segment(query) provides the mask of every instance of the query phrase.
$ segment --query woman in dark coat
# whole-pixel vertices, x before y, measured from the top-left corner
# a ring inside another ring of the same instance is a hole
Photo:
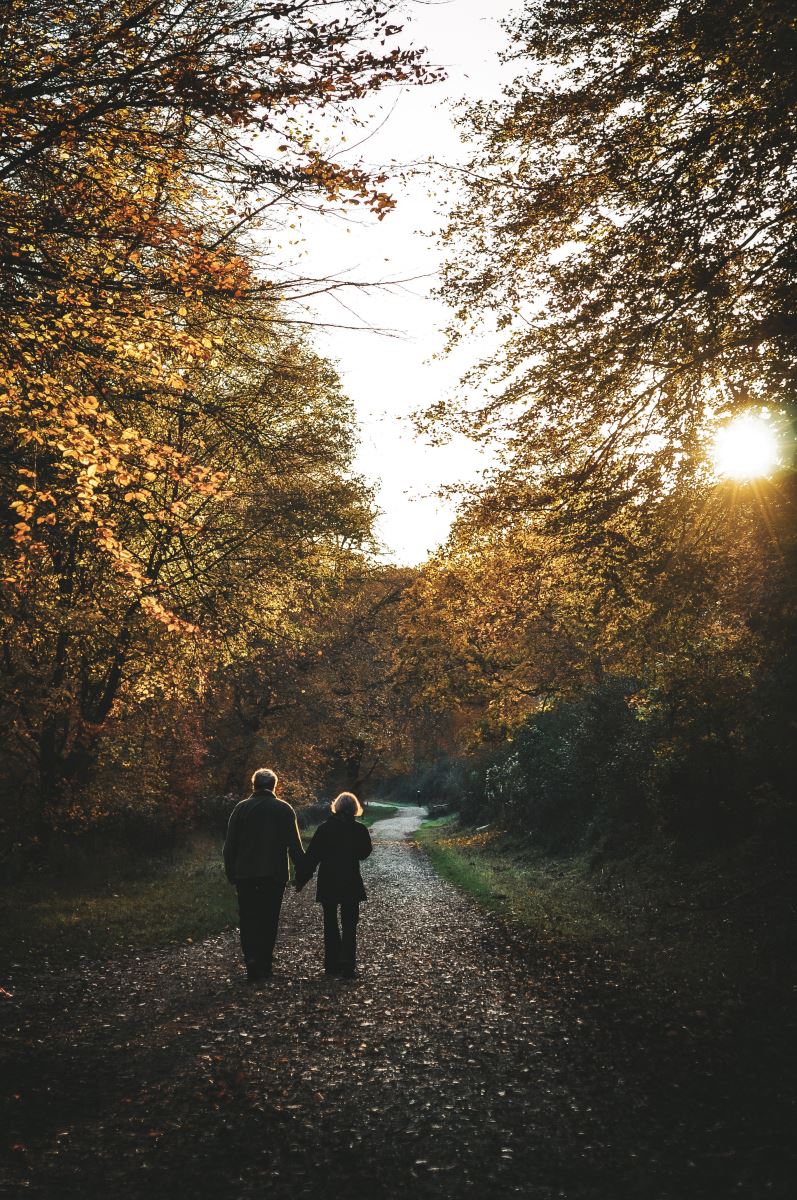
[[[360,902],[367,899],[360,871],[360,862],[371,854],[372,846],[369,830],[355,819],[364,812],[356,796],[349,792],[342,792],[331,804],[331,816],[318,827],[306,852],[303,864],[297,871],[297,891],[301,889],[319,866],[316,901],[322,904],[324,917],[324,965],[326,975],[354,976],[356,964],[356,938]]]

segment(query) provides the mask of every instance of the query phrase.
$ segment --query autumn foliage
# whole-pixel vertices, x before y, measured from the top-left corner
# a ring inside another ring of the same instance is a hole
[[[598,0],[523,5],[511,22],[503,93],[461,112],[461,127],[473,149],[445,235],[448,252],[440,294],[452,305],[451,343],[490,329],[489,350],[453,396],[423,415],[439,436],[462,430],[490,448],[495,466],[485,485],[470,484],[449,544],[426,568],[405,616],[419,694],[460,712],[461,743],[475,757],[469,811],[495,810],[521,828],[572,840],[607,837],[613,828],[712,838],[793,822],[795,618],[794,386],[797,358],[793,317],[797,236],[792,192],[797,152],[793,114],[796,89],[794,7],[784,3],[604,3]],[[741,484],[719,478],[711,462],[712,431],[732,414],[765,408],[780,437],[780,466],[771,478]]]
[[[795,656],[793,419],[795,246],[792,16],[786,4],[608,5],[587,0],[525,6],[512,25],[504,95],[460,115],[474,152],[444,238],[450,249],[440,288],[452,310],[451,343],[490,323],[494,342],[456,395],[421,418],[439,436],[462,430],[491,449],[496,469],[466,493],[447,546],[419,571],[378,567],[368,557],[373,498],[350,469],[357,430],[335,372],[297,325],[292,301],[317,283],[290,275],[278,242],[296,207],[363,206],[379,220],[393,205],[381,176],[329,157],[326,133],[352,104],[382,86],[428,78],[417,53],[396,47],[391,3],[93,3],[11,2],[4,7],[0,93],[2,577],[2,716],[10,733],[0,754],[10,826],[24,839],[149,806],[169,825],[188,817],[200,797],[237,790],[251,760],[277,755],[298,801],[322,781],[357,788],[401,775],[410,793],[464,795],[473,814],[493,805],[522,827],[533,810],[552,832],[582,837],[618,824],[672,835],[782,824],[789,809]],[[737,486],[712,472],[709,445],[716,423],[751,406],[767,406],[783,438],[781,469],[771,480]]]
[[[14,0],[3,8],[0,98],[0,246],[3,334],[0,350],[0,451],[3,461],[3,712],[11,733],[3,759],[9,795],[45,829],[51,812],[85,802],[105,764],[103,795],[131,771],[122,791],[155,794],[169,789],[155,731],[194,729],[211,672],[247,654],[254,635],[276,655],[305,635],[314,587],[369,536],[370,503],[366,488],[349,474],[353,419],[333,372],[291,323],[290,292],[274,241],[294,205],[364,204],[381,217],[391,204],[380,179],[329,159],[318,126],[383,84],[423,79],[417,53],[397,49],[388,5],[253,4],[252,0],[67,4],[52,0]]]

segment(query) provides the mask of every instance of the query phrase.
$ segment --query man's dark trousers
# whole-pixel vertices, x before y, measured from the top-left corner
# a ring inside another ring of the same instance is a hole
[[[359,916],[359,900],[341,902],[340,904],[323,903],[324,923],[324,955],[325,971],[330,972],[342,971],[348,974],[354,972],[356,961],[356,935]],[[338,921],[338,908],[340,912],[340,925]]]
[[[241,946],[249,978],[265,977],[271,973],[273,951],[276,940],[281,906],[286,884],[271,877],[262,877],[237,881]]]

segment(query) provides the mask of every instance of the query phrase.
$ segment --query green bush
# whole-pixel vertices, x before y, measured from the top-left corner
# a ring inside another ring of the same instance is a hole
[[[797,763],[794,739],[788,736],[781,693],[769,704],[765,695],[780,686],[772,678],[747,687],[733,668],[709,662],[701,677],[675,683],[666,691],[645,690],[635,679],[609,675],[579,699],[563,701],[526,719],[502,746],[462,767],[460,815],[470,824],[493,818],[506,828],[528,834],[542,846],[553,851],[628,841],[652,835],[695,850],[757,831],[793,829],[795,821],[790,789]]]

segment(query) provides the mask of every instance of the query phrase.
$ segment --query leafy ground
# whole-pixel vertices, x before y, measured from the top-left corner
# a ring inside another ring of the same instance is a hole
[[[192,944],[78,962],[56,970],[28,952],[12,965],[3,1001],[2,1124],[10,1155],[1,1179],[9,1194],[32,1196],[215,1197],[472,1197],[487,1191],[538,1200],[702,1200],[791,1196],[787,1148],[794,1118],[783,1097],[771,1094],[764,1109],[739,1105],[733,1046],[741,1014],[687,1010],[598,946],[573,948],[555,939],[534,945],[439,878],[420,848],[396,838],[415,823],[413,813],[379,825],[375,855],[365,864],[370,897],[361,925],[361,976],[353,982],[326,979],[321,972],[319,913],[307,892],[286,897],[278,977],[255,991],[243,983],[234,929]]]

